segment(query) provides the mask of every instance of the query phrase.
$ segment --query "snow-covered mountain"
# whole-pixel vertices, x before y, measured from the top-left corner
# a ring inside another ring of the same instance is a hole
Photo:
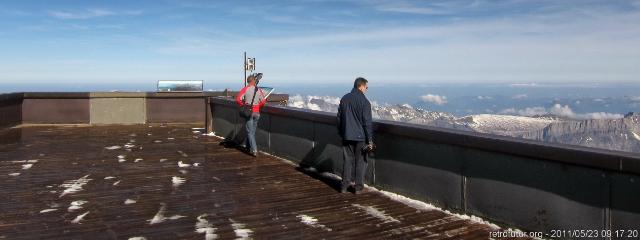
[[[532,117],[488,114],[471,115],[463,117],[457,117],[449,113],[430,111],[413,107],[407,104],[401,105],[380,104],[372,102],[373,117],[378,119],[395,121],[464,130],[551,142],[586,146],[591,147],[634,152],[640,152],[640,113],[630,113],[623,118],[615,119],[599,119],[579,120],[569,119],[551,115],[537,116]],[[290,97],[288,106],[329,112],[337,112],[340,99],[336,97],[322,96],[297,96]]]
[[[594,119],[578,121],[562,121],[552,123],[540,130],[528,132],[518,136],[524,138],[549,142],[554,142],[615,150],[619,150],[631,152],[640,152],[640,113],[629,113],[624,118],[616,119]]]

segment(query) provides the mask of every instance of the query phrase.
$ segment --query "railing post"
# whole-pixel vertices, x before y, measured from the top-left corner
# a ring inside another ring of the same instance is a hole
[[[213,112],[212,108],[215,106],[211,103],[211,98],[205,96],[204,100],[205,102],[205,127],[206,132],[204,133],[209,133],[214,132],[213,123]]]

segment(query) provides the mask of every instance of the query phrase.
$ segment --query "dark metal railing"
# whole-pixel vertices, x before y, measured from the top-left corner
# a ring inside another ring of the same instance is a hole
[[[375,140],[379,148],[371,160],[368,178],[369,184],[381,189],[413,197],[453,211],[480,216],[509,226],[547,233],[555,229],[593,229],[616,230],[640,227],[640,163],[639,154],[551,143],[412,124],[378,120],[374,122]],[[303,165],[340,175],[342,170],[341,141],[337,131],[335,114],[310,110],[275,106],[268,106],[263,109],[257,134],[259,148],[263,151],[284,157]],[[241,134],[243,119],[238,116],[237,105],[225,98],[209,98],[210,115],[209,130],[227,138]]]

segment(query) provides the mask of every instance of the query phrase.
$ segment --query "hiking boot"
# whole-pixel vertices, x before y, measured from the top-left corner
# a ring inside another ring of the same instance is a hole
[[[364,186],[359,185],[361,186],[356,185],[354,188],[354,194],[360,194],[364,192]]]
[[[344,186],[341,186],[340,191],[340,193],[347,193],[349,189],[350,186],[348,185]]]
[[[254,157],[258,157],[258,153],[256,152],[250,152],[250,155]]]

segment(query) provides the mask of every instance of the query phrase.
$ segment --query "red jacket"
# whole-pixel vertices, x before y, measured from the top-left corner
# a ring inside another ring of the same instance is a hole
[[[266,104],[267,100],[264,93],[259,87],[256,94],[257,94],[255,101],[258,101],[260,98],[261,96],[262,100],[263,101],[255,102],[252,109],[252,112],[256,113],[260,113],[260,108]],[[245,103],[243,100],[243,98],[247,90],[252,85],[248,85],[250,86],[247,86],[242,89],[241,90],[236,97],[236,103],[241,106],[245,105]],[[247,99],[246,101],[250,103],[252,99]]]

